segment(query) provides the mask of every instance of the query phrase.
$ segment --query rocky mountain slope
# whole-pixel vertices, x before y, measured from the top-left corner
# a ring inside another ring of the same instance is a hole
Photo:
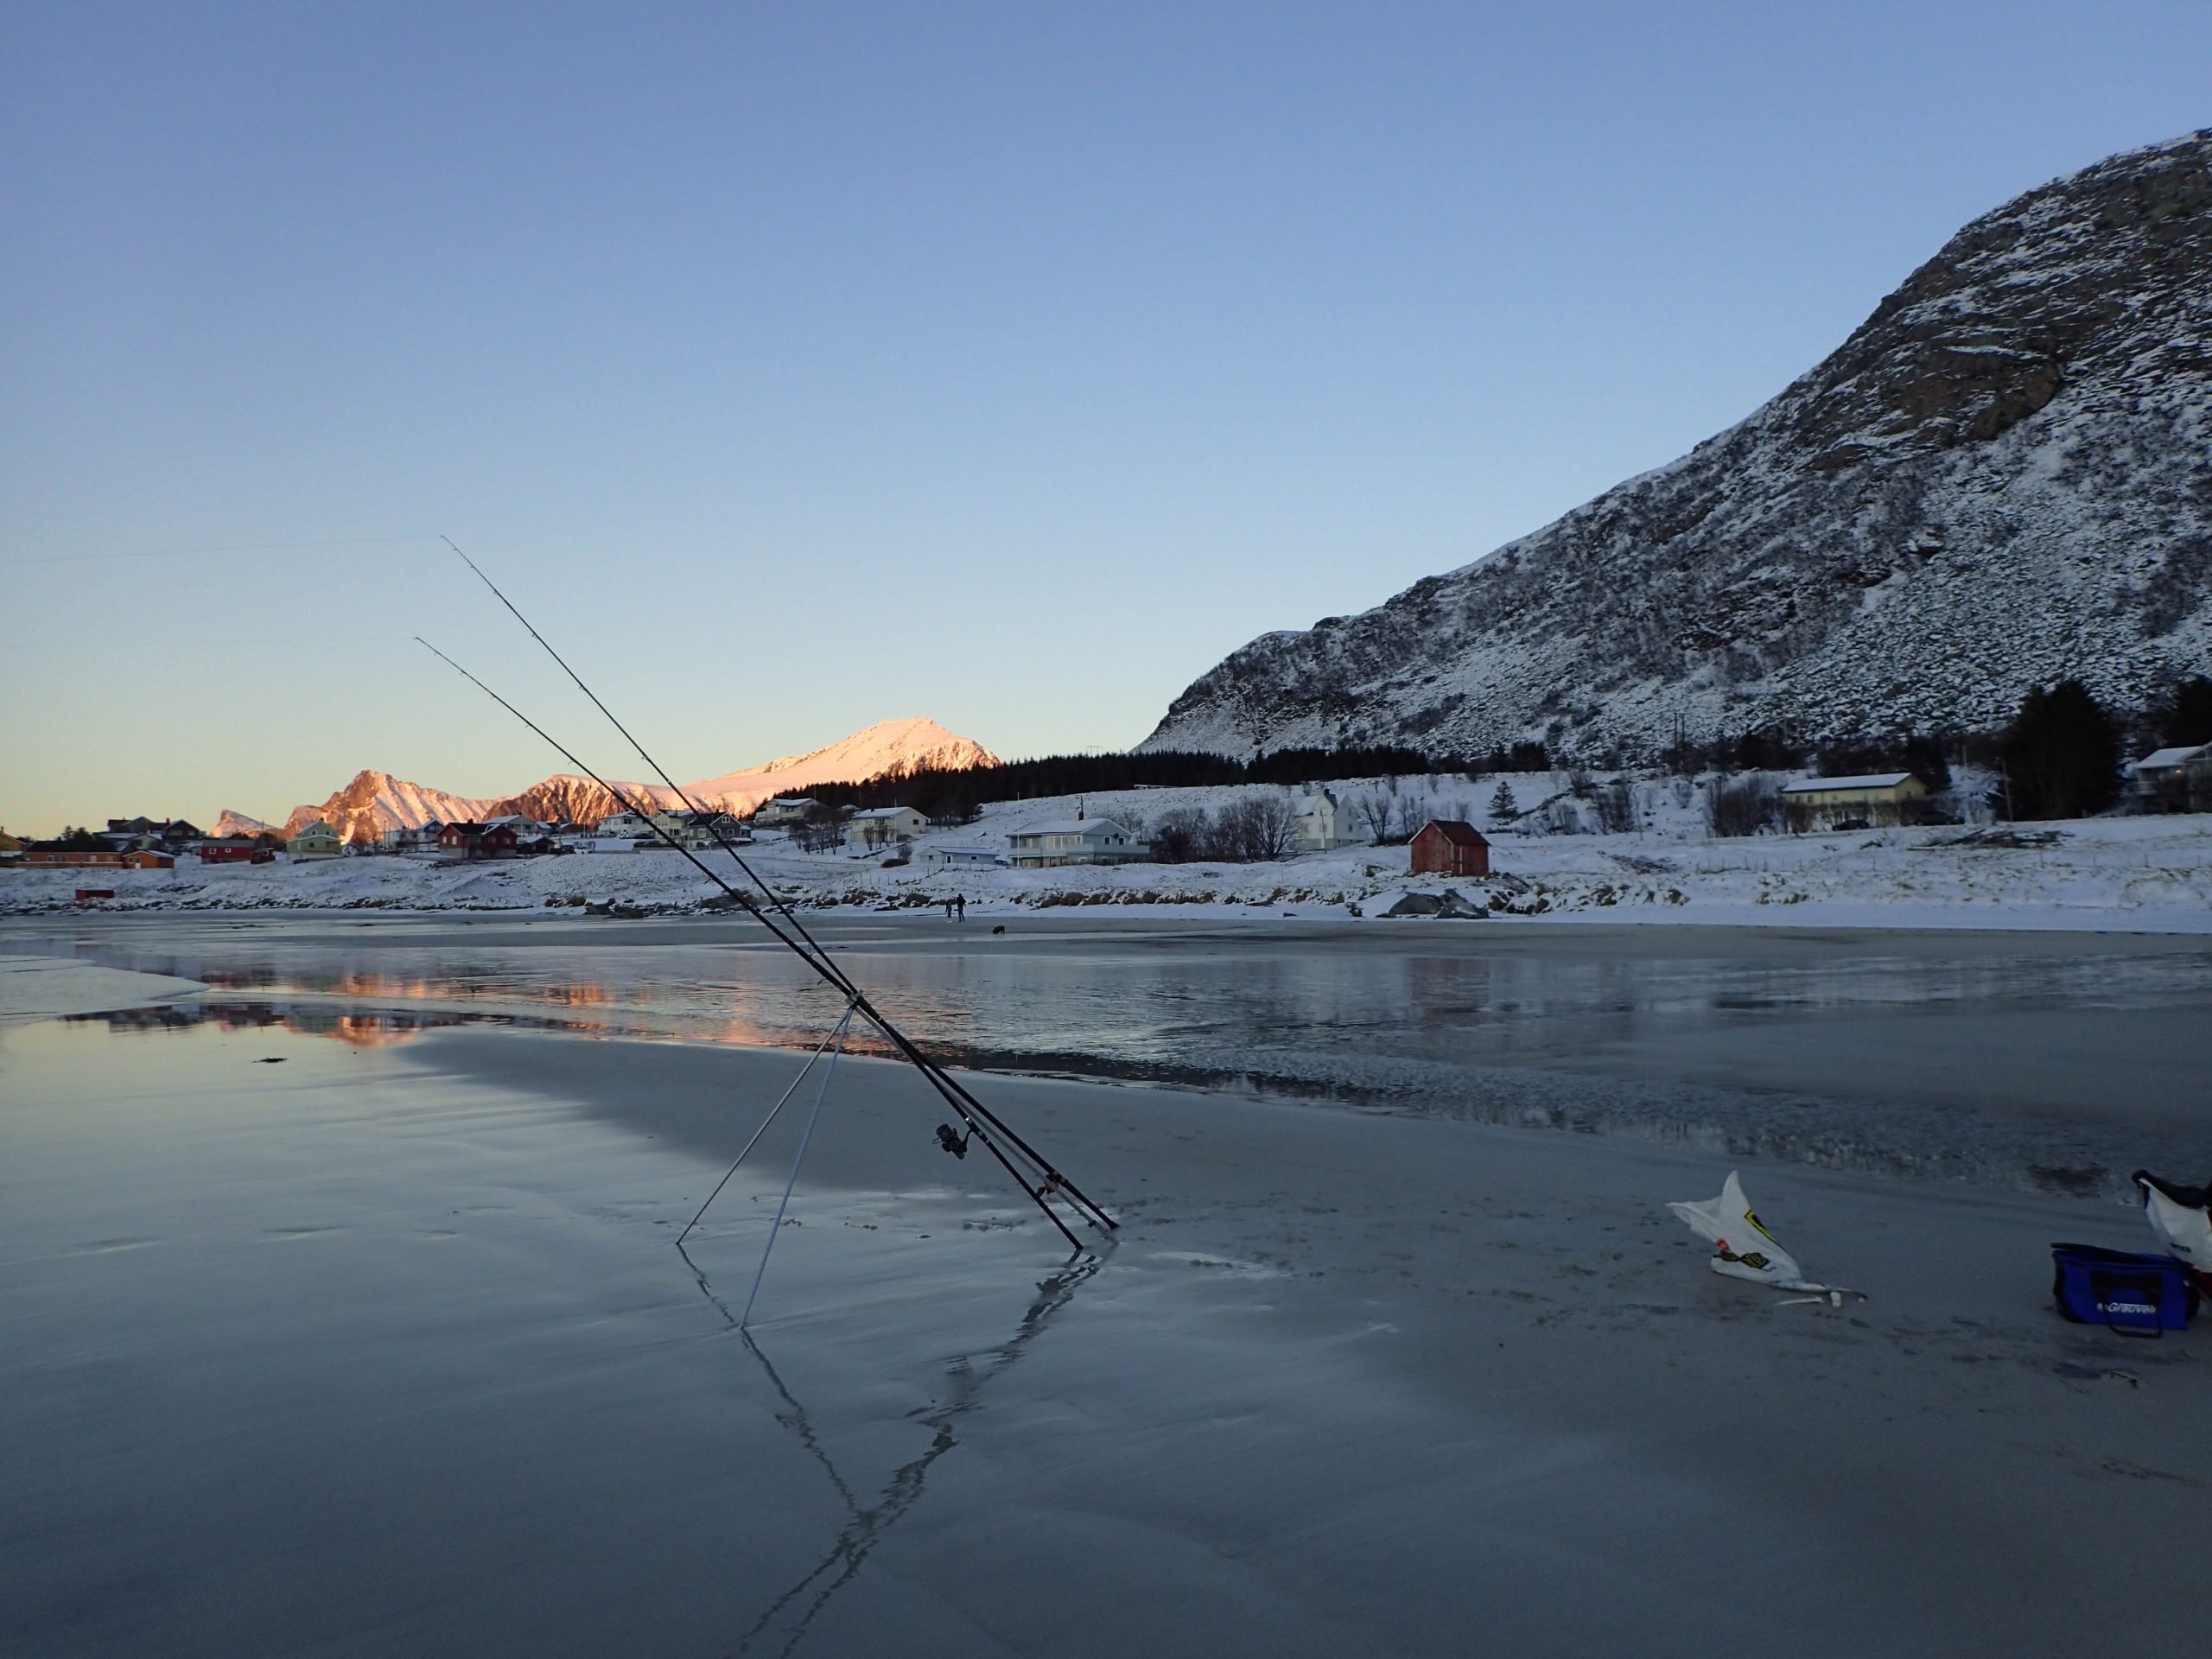
[[[944,770],[997,766],[998,759],[980,745],[924,717],[882,721],[823,748],[686,785],[683,792],[697,804],[741,814],[775,795],[800,793],[817,785],[905,775],[924,766]],[[593,823],[619,808],[613,795],[594,781],[571,774],[556,774],[512,796],[464,798],[365,768],[323,802],[296,806],[283,826],[287,836],[320,818],[352,842],[372,840],[392,828],[521,813],[540,821]],[[678,804],[676,794],[664,787],[614,780],[626,795],[669,807]],[[223,822],[238,825],[257,822],[226,810]]]
[[[1585,758],[1779,726],[1808,738],[2001,725],[2027,688],[2075,674],[2104,696],[2139,705],[2172,677],[2212,661],[2212,130],[2118,156],[2025,194],[1969,225],[1887,298],[1834,353],[1740,424],[1469,566],[1421,582],[1375,610],[1255,639],[1187,688],[1142,747],[1241,753],[1302,744],[1400,741],[1460,753],[1535,736]]]

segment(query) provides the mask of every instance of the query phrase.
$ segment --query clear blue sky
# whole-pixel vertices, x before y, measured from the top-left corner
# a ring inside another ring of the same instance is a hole
[[[927,713],[1010,755],[1134,743],[1186,683],[1255,634],[1374,605],[1421,575],[1462,564],[1739,418],[1823,355],[1961,223],[2020,191],[2111,153],[2211,123],[2212,5],[1077,4],[0,6],[0,824],[31,832],[113,812],[280,814],[370,765],[461,793],[519,788],[558,762],[410,641],[424,632],[621,776],[639,770],[435,541],[444,531],[483,561],[683,778],[817,746],[881,717]]]

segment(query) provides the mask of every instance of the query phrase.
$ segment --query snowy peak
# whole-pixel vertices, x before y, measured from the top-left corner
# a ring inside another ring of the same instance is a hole
[[[595,781],[571,774],[556,774],[512,796],[467,798],[407,781],[375,769],[364,769],[322,803],[296,806],[283,828],[288,837],[319,818],[349,842],[372,842],[393,829],[521,813],[540,821],[593,823],[620,809],[613,792]],[[926,718],[886,721],[823,748],[684,785],[683,794],[697,804],[742,814],[777,794],[795,793],[817,785],[907,775],[922,767],[957,770],[999,765],[997,758],[980,745]],[[661,786],[616,782],[623,795],[666,807],[679,804],[675,792]],[[220,823],[250,827],[217,833],[254,834],[270,827],[227,810]]]
[[[998,766],[998,758],[970,739],[956,734],[932,720],[918,717],[882,721],[825,747],[687,785],[685,793],[706,804],[709,801],[729,811],[742,812],[776,795],[793,793],[817,785],[906,776],[920,769],[961,770]]]
[[[318,819],[330,826],[344,842],[371,842],[394,828],[415,828],[428,821],[476,820],[493,814],[498,801],[457,797],[400,779],[380,771],[365,769],[322,804],[296,806],[287,819],[283,833],[289,837]]]
[[[271,831],[275,827],[260,820],[229,809],[225,809],[219,814],[211,832],[214,837],[253,836]]]
[[[2212,658],[2212,491],[2202,460],[2212,441],[2212,130],[2118,156],[2022,195],[1958,232],[1829,357],[1738,425],[1467,567],[1421,581],[1375,610],[1255,639],[1188,687],[1142,747],[1247,753],[1302,744],[1399,743],[1462,754],[1536,737],[1585,760],[1781,726],[1806,739],[1999,726],[2028,688],[2077,675],[2101,696],[2139,706]]]

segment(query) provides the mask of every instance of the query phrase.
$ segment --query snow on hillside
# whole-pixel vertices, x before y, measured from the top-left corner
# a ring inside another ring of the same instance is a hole
[[[273,830],[276,827],[260,820],[229,809],[224,809],[219,816],[210,833],[218,837],[239,836],[253,836]]]
[[[1265,863],[1155,865],[1036,870],[931,868],[928,850],[944,845],[1003,849],[1008,830],[1076,814],[1150,823],[1181,807],[1213,809],[1265,786],[1143,790],[990,805],[976,824],[927,832],[903,868],[837,853],[808,855],[772,834],[747,850],[748,861],[791,903],[915,912],[959,892],[980,917],[1093,906],[1128,918],[1330,919],[1388,927],[1480,926],[1483,923],[1382,918],[1401,893],[1454,888],[1495,915],[1559,924],[1576,921],[2212,932],[2212,817],[2118,817],[2017,828],[2031,845],[2009,846],[1970,825],[1714,840],[1705,832],[1702,786],[1689,780],[1643,777],[1631,785],[1640,830],[1614,835],[1551,833],[1573,779],[1565,773],[1510,775],[1522,814],[1515,824],[1496,823],[1486,810],[1497,780],[1395,779],[1415,811],[1465,814],[1492,838],[1492,878],[1465,880],[1409,878],[1405,848],[1367,846]],[[534,911],[610,904],[685,912],[714,899],[717,889],[678,855],[662,851],[484,862],[363,857],[305,864],[203,868],[188,858],[172,872],[101,872],[118,909],[363,908],[402,911]],[[0,870],[0,910],[70,910],[79,873]],[[1389,791],[1380,779],[1334,785],[1341,798]]]
[[[2139,708],[2212,653],[2212,130],[2119,156],[2024,194],[1961,229],[1830,356],[1739,424],[1471,565],[1424,579],[1376,608],[1255,639],[1189,685],[1141,747],[1236,753],[1304,745],[1397,742],[1462,755],[1534,738],[1573,758],[1655,755],[1679,734],[1700,741],[1780,725],[1811,740],[2001,727],[2028,689],[2075,675],[2104,698]]]

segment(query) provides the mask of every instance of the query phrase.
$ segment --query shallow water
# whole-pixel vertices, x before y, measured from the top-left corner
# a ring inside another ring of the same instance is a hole
[[[1498,1121],[1639,1134],[1848,1166],[2119,1194],[2133,1167],[2192,1169],[2212,1154],[2212,949],[2200,941],[2108,936],[1897,934],[1388,924],[1320,927],[1020,922],[1007,935],[905,918],[817,922],[851,972],[916,1039],[967,1065],[1261,1090]],[[196,1003],[112,1017],[115,1023],[283,1025],[362,1046],[397,1042],[443,1025],[507,1024],[742,1046],[810,1046],[837,1017],[839,1000],[793,957],[742,924],[162,918],[0,925],[0,948],[75,953],[115,966],[202,979],[214,988]],[[886,1052],[881,1039],[862,1028],[855,1052]]]

